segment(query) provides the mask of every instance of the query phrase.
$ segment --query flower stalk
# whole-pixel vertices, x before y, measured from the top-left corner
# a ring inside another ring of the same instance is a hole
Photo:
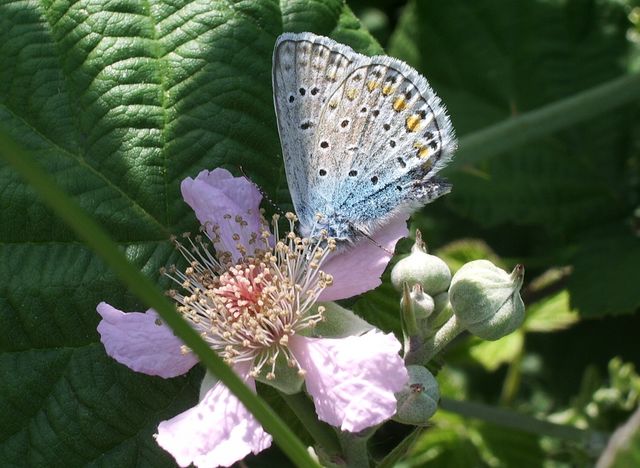
[[[314,440],[323,450],[321,451],[331,457],[341,457],[341,447],[335,432],[331,426],[318,420],[312,402],[302,393],[291,394],[291,395],[279,392],[280,396],[301,422]]]
[[[370,459],[367,446],[368,441],[374,431],[370,429],[357,434],[346,432],[342,432],[339,434],[339,438],[344,456],[345,466],[356,468],[370,468]]]
[[[452,315],[447,322],[425,341],[423,347],[421,355],[421,363],[423,364],[429,361],[440,352],[456,337],[465,330],[465,326],[457,319],[456,315]]]

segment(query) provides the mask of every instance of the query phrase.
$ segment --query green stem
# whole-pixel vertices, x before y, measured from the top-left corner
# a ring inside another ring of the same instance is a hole
[[[442,398],[440,404],[442,410],[456,413],[468,418],[477,419],[500,426],[520,430],[524,432],[592,445],[600,445],[607,439],[608,435],[595,431],[584,430],[571,426],[556,424],[512,411],[483,404]]]
[[[505,151],[511,148],[593,117],[619,106],[635,101],[640,98],[640,74],[629,74],[577,94],[480,130],[460,138],[459,148],[454,159],[447,169],[457,168],[461,165],[472,164]]]
[[[424,427],[416,427],[410,434],[376,465],[376,468],[393,468],[409,450],[417,440],[424,430]]]
[[[269,406],[249,389],[230,367],[225,364],[209,347],[198,334],[178,313],[173,305],[157,288],[155,284],[126,259],[118,247],[105,232],[79,205],[60,189],[53,179],[39,166],[32,155],[17,144],[10,136],[0,129],[0,155],[19,173],[26,179],[41,197],[76,233],[90,247],[148,307],[153,308],[172,329],[175,333],[200,359],[207,369],[222,381],[256,418],[273,437],[276,442],[295,464],[302,467],[317,466],[316,462],[312,459],[301,442]]]
[[[335,455],[340,456],[341,451],[338,439],[335,432],[332,427],[318,420],[314,407],[308,398],[301,392],[291,395],[280,393],[280,396],[291,409],[302,423],[316,443],[321,446],[330,457]]]
[[[427,362],[441,351],[446,345],[463,331],[465,330],[465,327],[458,321],[456,316],[452,315],[448,321],[431,337],[425,342],[423,359],[422,364]]]
[[[403,285],[403,292],[401,302],[401,316],[403,320],[404,330],[407,336],[415,336],[418,332],[418,328],[416,320],[413,302],[410,295],[410,291],[408,283],[404,282]]]
[[[360,435],[347,432],[340,432],[339,437],[343,453],[345,458],[346,466],[350,468],[369,468],[370,466],[369,454],[367,444],[370,437],[373,433],[372,427]]]
[[[505,406],[507,406],[511,404],[518,392],[521,380],[521,367],[524,349],[524,342],[515,357],[511,361],[508,367],[506,376],[503,383],[500,399],[500,403]],[[523,338],[523,340],[527,338]]]

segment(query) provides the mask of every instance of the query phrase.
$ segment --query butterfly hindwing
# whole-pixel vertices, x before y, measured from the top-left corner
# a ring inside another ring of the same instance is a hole
[[[450,122],[441,103],[424,78],[403,62],[387,57],[371,57],[356,64],[324,105],[313,147],[322,152],[322,146],[331,146],[323,151],[332,152],[337,161],[327,176],[336,182],[329,196],[337,214],[368,231],[367,224],[381,221],[394,211],[405,208],[412,209],[428,202],[447,191],[447,185],[433,176],[450,160],[456,145]]]

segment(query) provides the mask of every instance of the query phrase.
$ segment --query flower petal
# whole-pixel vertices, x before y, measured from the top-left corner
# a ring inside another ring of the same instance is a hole
[[[395,216],[371,236],[375,242],[365,238],[359,241],[353,248],[337,252],[326,261],[322,267],[323,272],[333,275],[333,285],[323,291],[319,297],[319,301],[332,301],[347,298],[363,293],[376,287],[381,284],[380,277],[384,271],[391,257],[389,252],[393,252],[396,244],[399,239],[408,235],[407,224],[408,214],[404,213]]]
[[[125,313],[102,301],[97,307],[97,311],[102,317],[97,329],[101,336],[101,340],[108,355],[135,371],[151,375],[155,375],[165,378],[174,377],[185,373],[199,361],[193,353],[183,354],[182,349],[183,343],[175,336],[170,328],[163,323],[156,312],[150,308],[145,313],[135,312]]]
[[[396,413],[396,400],[394,393],[402,390],[408,379],[408,374],[403,361],[399,355],[400,344],[393,334],[385,334],[377,330],[372,330],[363,335],[337,339],[310,338],[296,335],[290,340],[290,348],[306,373],[305,379],[307,391],[313,397],[318,418],[340,428],[344,431],[357,432],[385,421]]]
[[[257,421],[225,386],[220,382],[214,385],[196,406],[167,421],[160,422],[156,440],[161,447],[171,453],[181,467],[186,467],[192,463],[200,468],[223,466],[229,466],[242,459],[251,452],[255,454],[269,447],[272,440]],[[255,383],[248,375],[248,366],[242,373],[245,381],[250,388],[255,391]]]
[[[248,250],[249,254],[253,253],[253,246],[265,248],[259,241],[249,243],[253,232],[259,235],[263,230],[259,208],[262,196],[258,188],[245,177],[235,177],[225,169],[218,168],[212,171],[203,171],[199,173],[195,180],[191,178],[184,179],[181,184],[182,195],[185,200],[192,208],[201,224],[207,227],[209,234],[213,235],[212,226],[219,226],[220,241],[215,244],[217,250],[231,252],[235,261],[242,256],[236,247],[239,242]],[[248,224],[242,227],[236,220],[236,216],[240,216]],[[234,234],[239,234],[239,240],[233,240]]]

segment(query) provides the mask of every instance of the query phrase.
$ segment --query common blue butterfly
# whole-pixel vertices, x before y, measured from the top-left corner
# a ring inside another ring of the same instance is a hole
[[[395,214],[411,212],[450,191],[450,184],[435,176],[450,160],[456,147],[456,138],[446,110],[425,79],[415,70],[400,60],[384,56],[367,57],[328,38],[306,33],[285,33],[277,38],[273,58],[273,81],[274,99],[287,179],[303,236],[311,236],[319,229],[325,229],[338,243],[347,243],[372,234]]]

